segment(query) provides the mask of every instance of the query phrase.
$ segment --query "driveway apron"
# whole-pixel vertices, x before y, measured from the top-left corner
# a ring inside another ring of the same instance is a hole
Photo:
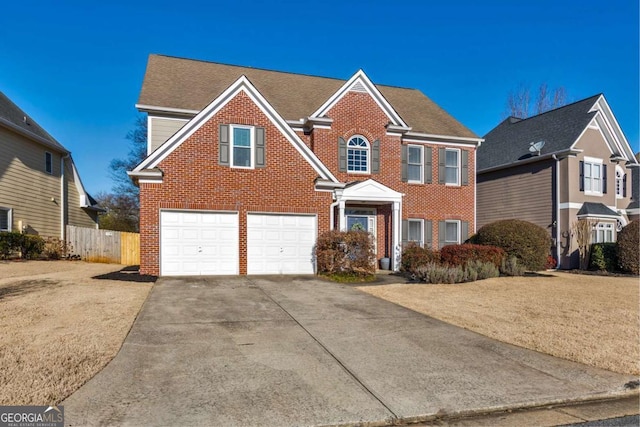
[[[67,425],[205,425],[209,426],[378,424],[425,419],[433,416],[514,407],[620,394],[631,377],[559,359],[499,342],[367,295],[349,286],[330,283],[310,277],[233,277],[229,278],[159,279],[119,353],[105,369],[63,402]]]

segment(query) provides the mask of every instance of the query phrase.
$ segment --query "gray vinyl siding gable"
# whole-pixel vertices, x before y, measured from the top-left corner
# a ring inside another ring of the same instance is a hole
[[[495,221],[505,219],[519,219],[534,223],[549,231],[549,226],[553,221],[553,161],[543,161],[539,162],[491,172],[479,174],[477,178],[477,228]]]
[[[165,142],[186,124],[188,120],[186,119],[169,118],[163,117],[149,116],[150,136],[151,140],[149,154],[152,152]]]
[[[0,126],[0,145],[4,151],[0,159],[0,207],[12,208],[12,228],[17,229],[19,221],[28,226],[27,232],[48,236],[60,237],[61,226],[60,217],[60,154],[55,152],[16,133]],[[48,150],[52,155],[52,174],[45,173],[45,154]]]

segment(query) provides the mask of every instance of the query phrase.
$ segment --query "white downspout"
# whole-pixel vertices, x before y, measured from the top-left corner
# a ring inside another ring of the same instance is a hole
[[[474,221],[473,234],[475,234],[477,230],[477,171],[477,151],[481,144],[479,142],[474,152],[474,171],[473,175],[474,195]],[[467,236],[468,239],[471,236]]]
[[[333,193],[335,201],[335,202],[331,203],[330,206],[330,231],[334,230],[334,224],[335,216],[334,211],[335,207],[339,205],[341,201],[342,195],[342,189],[335,189]]]
[[[338,200],[330,204],[330,230],[333,231],[334,229],[334,211],[335,207],[341,202]]]
[[[61,188],[60,189],[60,211],[61,217],[60,221],[61,225],[60,239],[64,240],[66,235],[65,212],[66,199],[65,196],[65,159],[70,158],[69,154],[61,156],[60,165]]]
[[[556,188],[555,187],[556,195],[556,204],[555,208],[556,212],[556,252],[557,264],[556,268],[559,269],[561,268],[561,262],[560,249],[561,243],[560,239],[561,235],[560,228],[560,167],[560,160],[555,153],[551,156],[555,160]]]

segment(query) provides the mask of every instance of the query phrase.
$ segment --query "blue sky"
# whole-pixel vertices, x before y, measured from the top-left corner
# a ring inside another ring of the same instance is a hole
[[[564,86],[572,102],[599,93],[604,93],[634,151],[639,151],[639,65],[638,2],[634,0],[607,2],[589,0],[483,1],[349,1],[191,1],[33,1],[3,3],[0,19],[0,89],[72,152],[86,187],[92,193],[111,189],[107,166],[112,158],[126,156],[130,145],[125,136],[138,116],[135,107],[149,53],[153,53],[347,79],[361,67],[375,83],[418,88],[481,137],[502,119],[508,93],[524,83],[535,89],[544,81],[551,87]]]

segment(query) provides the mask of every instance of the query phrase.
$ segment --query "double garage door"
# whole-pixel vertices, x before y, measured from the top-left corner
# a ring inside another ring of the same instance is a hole
[[[239,217],[238,213],[185,211],[162,211],[160,217],[160,272],[164,276],[207,275],[232,275],[239,274],[240,257],[240,236]],[[317,230],[316,217],[308,215],[260,214],[247,214],[247,224],[246,235],[247,243],[247,274],[314,274],[313,248],[315,244]]]

